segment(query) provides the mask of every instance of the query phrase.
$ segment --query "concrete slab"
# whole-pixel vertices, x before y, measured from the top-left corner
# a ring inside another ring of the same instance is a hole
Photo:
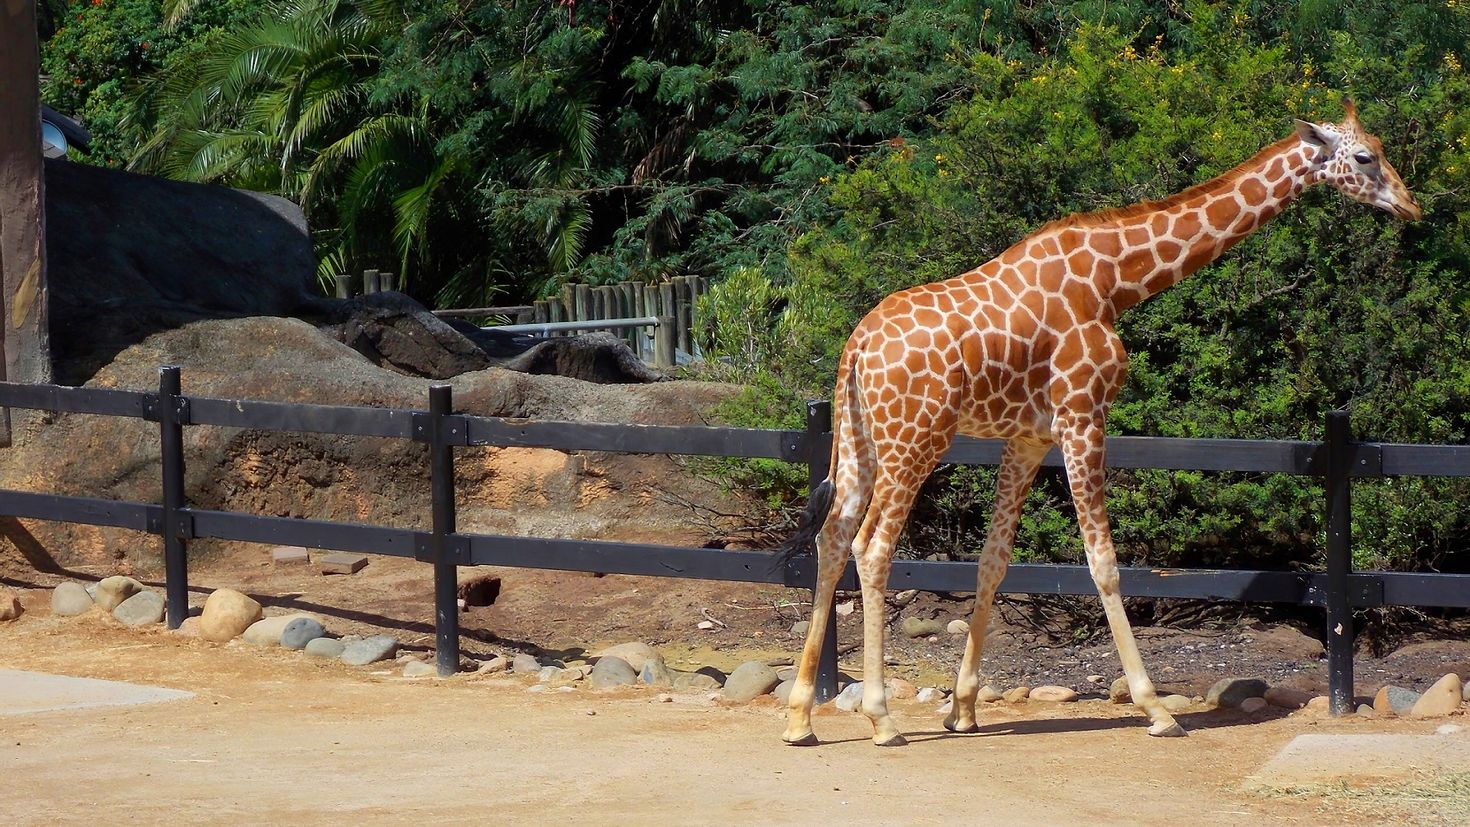
[[[0,668],[0,716],[111,706],[144,704],[194,697],[191,692],[112,681],[64,676]]]
[[[1470,733],[1443,735],[1351,734],[1309,734],[1297,736],[1255,774],[1244,779],[1247,788],[1296,786],[1353,780],[1394,780],[1429,774],[1464,772],[1470,768]]]

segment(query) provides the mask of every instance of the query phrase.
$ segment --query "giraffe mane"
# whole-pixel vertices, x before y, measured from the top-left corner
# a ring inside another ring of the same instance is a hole
[[[1226,185],[1232,186],[1249,171],[1258,167],[1267,159],[1296,145],[1300,139],[1293,135],[1270,144],[1245,161],[1216,177],[1189,187],[1179,192],[1159,200],[1147,200],[1130,205],[1074,214],[1048,222],[1025,238],[1029,239],[1051,231],[1075,227],[1101,226],[1155,213],[1182,203]]]

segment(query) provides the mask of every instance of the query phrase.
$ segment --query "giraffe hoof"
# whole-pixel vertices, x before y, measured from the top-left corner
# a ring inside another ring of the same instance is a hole
[[[902,734],[897,734],[885,740],[880,741],[875,738],[875,745],[881,747],[899,747],[906,746],[908,742]]]
[[[1176,721],[1169,721],[1156,723],[1149,728],[1148,732],[1151,736],[1168,738],[1181,737],[1186,737],[1188,733]]]
[[[783,736],[783,739],[787,745],[794,746],[816,746],[820,742],[813,732],[809,732],[795,739]]]
[[[947,718],[943,723],[944,728],[951,732],[965,734],[971,734],[979,731],[979,727],[977,722],[970,722],[965,724],[961,724],[956,721]]]

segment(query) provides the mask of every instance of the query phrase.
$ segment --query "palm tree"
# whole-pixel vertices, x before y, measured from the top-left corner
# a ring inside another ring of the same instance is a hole
[[[430,134],[425,106],[410,99],[374,97],[385,48],[406,22],[396,0],[284,0],[268,5],[253,24],[222,35],[209,49],[190,56],[179,66],[149,79],[135,92],[140,111],[155,127],[129,167],[184,180],[217,183],[276,193],[296,201],[310,217],[320,256],[319,276],[326,283],[334,273],[395,259],[405,276],[414,260],[425,256],[435,195],[455,166],[454,159],[440,156]],[[176,0],[167,11],[175,21],[188,12],[189,0]]]

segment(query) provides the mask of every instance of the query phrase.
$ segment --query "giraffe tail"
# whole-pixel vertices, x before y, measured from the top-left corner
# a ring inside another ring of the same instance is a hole
[[[830,476],[819,484],[809,498],[807,506],[800,518],[795,532],[776,547],[773,569],[779,569],[792,558],[806,554],[814,549],[817,536],[824,524],[833,502],[835,486]]]

